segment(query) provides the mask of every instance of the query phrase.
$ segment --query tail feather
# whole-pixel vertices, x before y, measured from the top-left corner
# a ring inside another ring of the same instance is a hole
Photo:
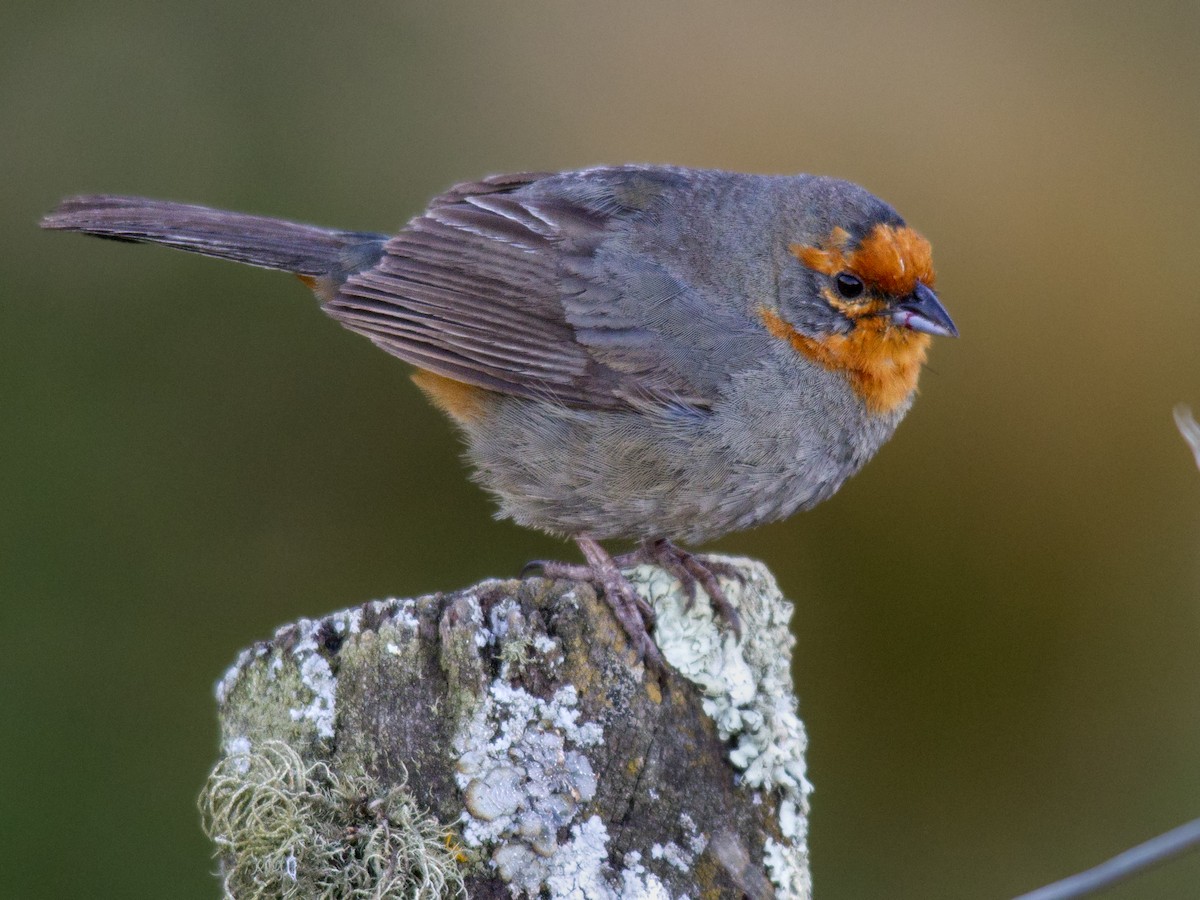
[[[379,258],[386,235],[333,230],[295,222],[168,201],[136,197],[95,195],[68,198],[40,221],[43,228],[79,232],[120,241],[160,244],[200,254],[312,277],[333,276],[340,281],[353,272],[369,266]]]

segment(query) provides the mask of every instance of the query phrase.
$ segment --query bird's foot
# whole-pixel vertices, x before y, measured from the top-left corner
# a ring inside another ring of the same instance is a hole
[[[697,586],[702,587],[719,615],[727,622],[738,637],[742,634],[740,616],[717,579],[722,577],[744,581],[744,575],[737,567],[724,561],[686,551],[666,539],[645,540],[635,551],[611,557],[594,538],[585,535],[574,538],[587,562],[580,564],[541,560],[530,561],[522,570],[522,577],[533,569],[540,569],[546,577],[585,582],[600,588],[606,600],[642,658],[661,669],[663,665],[662,657],[649,634],[655,620],[655,613],[620,570],[646,564],[657,565],[678,579],[687,598],[687,608],[691,609],[695,601]]]
[[[606,601],[629,638],[636,652],[650,666],[660,671],[665,670],[665,663],[649,632],[654,623],[655,617],[653,609],[621,572],[621,568],[632,554],[615,559],[592,537],[581,535],[574,538],[587,561],[584,565],[540,560],[528,563],[522,571],[522,575],[533,569],[540,569],[546,577],[586,582],[600,588]]]
[[[637,551],[618,558],[617,562],[622,565],[642,563],[656,564],[676,577],[680,582],[687,598],[687,608],[690,610],[695,601],[697,585],[703,588],[719,615],[730,625],[736,636],[741,637],[741,627],[740,616],[718,581],[718,576],[744,581],[744,577],[740,570],[731,564],[708,556],[694,554],[679,547],[667,539],[657,539],[644,541]]]

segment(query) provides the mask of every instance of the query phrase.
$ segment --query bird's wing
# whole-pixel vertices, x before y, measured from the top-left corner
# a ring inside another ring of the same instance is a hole
[[[453,188],[386,245],[380,263],[349,278],[325,307],[331,316],[412,365],[460,382],[509,395],[547,400],[584,408],[644,408],[646,404],[706,408],[719,387],[705,363],[695,363],[695,333],[706,315],[702,298],[649,254],[631,249],[630,242],[612,238],[638,216],[657,215],[655,208],[676,175],[637,170],[600,170],[573,176],[523,175],[499,176]]]

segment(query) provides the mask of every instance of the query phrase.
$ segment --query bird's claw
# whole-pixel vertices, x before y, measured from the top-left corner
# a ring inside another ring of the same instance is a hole
[[[621,572],[624,556],[614,560],[595,540],[581,535],[576,540],[587,561],[586,565],[544,560],[533,560],[526,564],[521,573],[522,577],[537,569],[547,578],[577,581],[592,584],[598,588],[624,630],[639,658],[649,666],[660,671],[665,670],[665,663],[649,632],[655,621],[655,614],[651,606],[637,591],[632,584]]]
[[[738,638],[742,636],[740,616],[718,581],[718,576],[744,581],[744,575],[734,566],[726,562],[691,553],[664,539],[644,543],[639,552],[650,561],[656,563],[678,579],[687,598],[686,609],[690,611],[695,601],[697,584],[703,588],[718,613],[730,626]]]
[[[580,564],[543,560],[531,560],[521,571],[522,577],[537,569],[547,578],[586,582],[598,587],[641,659],[659,671],[666,665],[649,632],[655,621],[654,610],[621,571],[643,563],[657,565],[677,578],[687,599],[686,607],[689,611],[694,605],[698,587],[703,588],[715,609],[740,639],[742,633],[740,616],[718,581],[718,576],[744,581],[744,576],[738,568],[726,562],[691,553],[664,539],[646,541],[637,550],[613,558],[590,536],[577,536],[575,539],[588,563]]]

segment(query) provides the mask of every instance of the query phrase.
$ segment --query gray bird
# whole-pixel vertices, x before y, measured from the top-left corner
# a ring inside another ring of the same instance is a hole
[[[653,614],[620,571],[642,560],[666,565],[693,593],[698,582],[736,628],[738,619],[718,583],[719,564],[676,547],[674,539],[694,544],[812,507],[831,495],[889,439],[911,404],[931,336],[958,334],[935,292],[929,244],[889,206],[855,184],[820,176],[764,176],[657,166],[622,166],[563,173],[496,176],[456,186],[435,199],[396,236],[339,230],[134,196],[88,196],[65,200],[41,225],[126,241],[153,243],[296,274],[313,289],[328,315],[415,367],[414,382],[461,428],[477,481],[498,499],[500,517],[576,541],[588,564],[538,563],[550,577],[583,577],[599,585],[636,649],[653,664],[662,662],[646,627]],[[598,541],[615,538],[636,540],[639,549],[614,560]]]

